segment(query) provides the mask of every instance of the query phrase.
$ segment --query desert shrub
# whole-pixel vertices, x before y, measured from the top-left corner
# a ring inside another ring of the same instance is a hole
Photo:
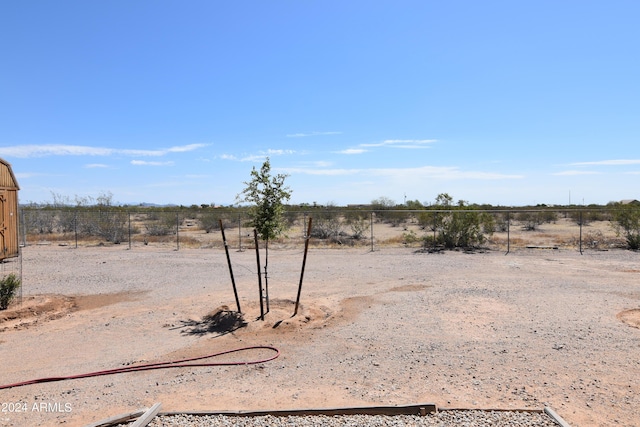
[[[495,220],[491,214],[470,209],[457,209],[447,212],[426,212],[420,215],[419,220],[426,232],[423,242],[424,246],[430,246],[441,245],[448,249],[457,248],[466,248],[477,247],[483,244],[486,240],[486,234],[493,234],[495,227]]]
[[[56,223],[55,212],[47,209],[30,209],[24,213],[24,224],[26,232],[30,234],[49,234],[54,232]]]
[[[0,310],[4,310],[8,308],[9,304],[11,303],[15,296],[17,291],[21,285],[21,281],[15,274],[11,273],[0,280]]]
[[[86,236],[96,236],[113,243],[118,244],[122,242],[128,233],[128,213],[123,211],[116,211],[98,210],[94,211],[79,212],[77,219],[78,223],[77,225],[79,234]]]
[[[375,213],[376,220],[383,223],[391,225],[393,227],[399,226],[408,220],[411,214],[396,209],[397,205],[394,201],[386,197],[380,197],[380,198],[372,200],[371,205]]]
[[[364,238],[365,233],[369,228],[369,217],[366,213],[355,211],[345,213],[344,219],[346,224],[350,227],[352,233],[351,236],[353,239],[358,240]]]
[[[556,211],[548,210],[544,210],[537,213],[540,221],[541,221],[541,225],[543,223],[555,223],[558,219],[558,215]]]
[[[199,215],[199,220],[202,228],[204,229],[206,233],[210,233],[213,231],[219,230],[220,226],[219,222],[220,216],[213,212],[207,212]]]
[[[465,211],[452,211],[448,216],[443,219],[439,235],[439,241],[448,249],[459,247],[464,248],[477,247],[485,242],[485,228],[490,231],[491,227],[489,224],[491,216],[483,213],[471,210]]]
[[[608,219],[608,215],[604,212],[599,210],[575,210],[569,211],[567,215],[575,224],[580,225],[588,225],[596,221],[602,221]]]
[[[321,239],[325,239],[333,241],[338,241],[340,236],[343,234],[342,229],[342,224],[337,212],[327,211],[314,212],[313,226],[311,232],[311,237]]]
[[[592,230],[587,232],[583,238],[583,242],[585,246],[591,249],[600,249],[606,244],[606,240],[604,234],[599,230]]]
[[[164,236],[168,235],[175,234],[177,221],[176,217],[176,213],[172,212],[158,212],[154,217],[155,219],[145,223],[146,234],[150,236]]]
[[[493,214],[493,232],[499,231],[500,232],[507,232],[509,228],[509,222],[510,218],[509,213],[505,212]]]
[[[636,205],[619,205],[612,215],[612,226],[618,236],[624,236],[628,248],[632,250],[640,250],[640,206]]]
[[[538,226],[545,222],[543,216],[538,212],[526,211],[516,213],[515,218],[522,224],[522,228],[527,231],[533,231],[537,230]]]
[[[420,240],[418,236],[413,230],[410,230],[402,234],[403,239],[403,243],[409,245],[419,242]]]

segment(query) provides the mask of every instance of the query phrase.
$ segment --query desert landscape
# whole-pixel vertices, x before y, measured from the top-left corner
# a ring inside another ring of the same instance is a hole
[[[434,403],[441,408],[492,409],[541,409],[548,405],[573,426],[637,426],[640,415],[640,253],[618,249],[577,251],[575,246],[556,249],[519,247],[506,255],[503,250],[424,252],[412,247],[311,247],[308,256],[298,315],[292,318],[303,256],[302,246],[288,245],[270,250],[269,268],[270,311],[260,320],[255,252],[248,245],[242,252],[232,248],[231,255],[242,314],[221,327],[219,314],[237,311],[224,251],[221,247],[175,249],[168,245],[86,245],[78,248],[58,242],[42,242],[22,248],[22,299],[0,315],[0,355],[4,364],[2,384],[190,358],[244,347],[269,346],[281,352],[275,360],[251,365],[196,367],[145,371],[29,385],[0,390],[0,426],[80,426],[162,402],[162,411],[211,411],[266,410]],[[274,352],[260,348],[218,358],[212,362],[243,362],[270,358]]]

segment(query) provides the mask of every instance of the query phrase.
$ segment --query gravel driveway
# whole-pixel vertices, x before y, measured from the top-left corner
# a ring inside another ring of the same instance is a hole
[[[0,316],[0,358],[3,362],[2,384],[37,378],[76,374],[139,364],[182,359],[246,346],[267,345],[279,348],[281,357],[265,364],[157,370],[65,381],[0,390],[0,426],[78,426],[161,402],[165,411],[220,411],[398,405],[431,402],[443,408],[494,409],[552,408],[573,426],[637,426],[640,419],[640,329],[631,326],[640,308],[640,254],[627,251],[602,251],[522,250],[506,255],[497,252],[424,254],[408,249],[312,249],[308,256],[299,314],[292,317],[302,261],[302,250],[272,250],[269,259],[270,312],[260,321],[255,251],[230,252],[245,324],[225,335],[210,323],[215,313],[237,310],[225,257],[221,249],[168,249],[109,246],[76,249],[51,245],[23,248],[23,305],[20,317]],[[250,359],[264,356],[257,350],[242,356]]]

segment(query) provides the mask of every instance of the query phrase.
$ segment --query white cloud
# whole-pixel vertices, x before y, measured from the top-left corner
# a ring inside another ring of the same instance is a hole
[[[521,175],[509,175],[491,172],[473,171],[463,171],[456,167],[444,167],[425,166],[416,168],[404,168],[374,169],[370,170],[371,174],[379,176],[388,176],[397,179],[407,180],[426,179],[453,180],[468,179],[479,180],[521,179],[525,177]]]
[[[96,168],[108,168],[109,166],[105,164],[95,163],[91,163],[93,164],[88,164],[84,165],[84,168],[89,168],[87,169]]]
[[[255,155],[249,155],[239,159],[242,162],[257,162],[264,161],[268,155],[264,154],[259,154]]]
[[[76,145],[54,144],[46,144],[42,145],[23,145],[4,147],[0,148],[0,156],[24,158],[51,156],[109,156],[113,155],[142,156],[150,156],[154,157],[163,156],[169,153],[191,151],[206,146],[206,144],[191,144],[183,146],[176,146],[166,149],[149,150],[139,149],[121,149]]]
[[[342,134],[342,132],[312,132],[308,133],[302,133],[288,134],[285,136],[293,138],[305,137],[314,136],[331,135],[335,135]]]
[[[279,155],[284,155],[295,154],[295,150],[272,149],[271,149],[268,149],[267,151],[267,155],[271,156],[272,155],[281,156]]]
[[[407,148],[411,149],[418,148],[427,148],[429,144],[436,142],[438,141],[434,139],[409,139],[405,140],[397,139],[389,139],[381,142],[375,143],[364,143],[359,145],[362,147],[382,147],[387,146],[397,148]]]
[[[222,155],[221,158],[228,160],[237,160],[243,162],[260,162],[264,161],[267,157],[287,155],[295,154],[297,152],[295,150],[273,149],[269,149],[265,152],[260,152],[256,154],[252,154],[239,158],[233,155]]]
[[[600,174],[599,172],[591,171],[590,171],[568,170],[567,171],[563,171],[551,174],[553,175],[560,176],[568,176],[587,175],[593,175]]]
[[[130,164],[137,166],[171,166],[175,163],[172,161],[167,161],[163,162],[153,161],[132,160]]]
[[[196,144],[190,144],[183,146],[178,146],[172,147],[166,150],[168,152],[186,152],[193,151],[197,149],[202,148],[208,145],[209,144],[205,144],[200,143]]]
[[[635,165],[640,164],[640,159],[618,159],[616,160],[607,160],[587,162],[580,162],[572,163],[569,165],[578,166],[602,165],[608,166],[631,165]]]
[[[329,176],[352,175],[375,176],[383,176],[392,179],[404,181],[411,181],[427,179],[450,180],[460,180],[464,179],[479,180],[523,179],[524,175],[510,175],[490,172],[474,171],[465,171],[461,170],[457,167],[444,167],[425,166],[416,168],[385,168],[363,169],[334,169],[290,168],[283,168],[286,172],[291,174],[324,175]]]
[[[353,175],[358,174],[362,172],[362,170],[356,169],[324,169],[302,168],[281,168],[285,173],[290,174],[300,174],[320,176],[336,176]]]
[[[370,150],[363,149],[354,148],[350,149],[347,149],[335,152],[339,154],[353,155],[358,154],[362,154],[369,151]]]
[[[54,144],[56,145],[24,145],[4,147],[0,148],[0,155],[10,157],[26,158],[33,157],[39,157],[53,155],[65,156],[70,155],[106,156],[112,154],[114,150],[107,148],[69,145]]]

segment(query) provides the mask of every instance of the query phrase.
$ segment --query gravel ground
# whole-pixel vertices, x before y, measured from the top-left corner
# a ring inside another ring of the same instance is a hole
[[[148,427],[227,427],[231,426],[244,427],[354,427],[358,426],[379,427],[434,427],[463,426],[486,427],[508,426],[519,427],[558,427],[556,423],[545,414],[520,412],[468,411],[448,411],[424,416],[401,415],[393,416],[348,415],[332,416],[293,416],[279,417],[269,416],[243,417],[213,416],[200,416],[182,415],[157,417]]]
[[[0,324],[0,357],[4,362],[1,384],[36,378],[76,374],[144,363],[182,359],[246,346],[273,345],[282,353],[275,361],[256,365],[173,369],[113,375],[0,390],[0,426],[78,426],[161,402],[165,411],[217,411],[293,409],[405,404],[432,402],[443,408],[541,409],[548,405],[573,426],[637,426],[640,414],[640,330],[620,320],[635,316],[640,306],[640,254],[626,251],[590,252],[526,250],[511,252],[420,254],[408,249],[382,249],[372,253],[365,249],[310,250],[299,313],[292,317],[302,259],[302,251],[271,250],[269,262],[270,311],[262,322],[259,311],[255,251],[231,252],[245,326],[223,336],[207,316],[226,306],[236,309],[224,252],[218,249],[168,249],[109,246],[77,249],[53,246],[31,246],[23,249],[23,307],[36,304],[16,319],[5,318]],[[258,350],[217,360],[232,361],[234,356],[252,360],[267,356]]]

